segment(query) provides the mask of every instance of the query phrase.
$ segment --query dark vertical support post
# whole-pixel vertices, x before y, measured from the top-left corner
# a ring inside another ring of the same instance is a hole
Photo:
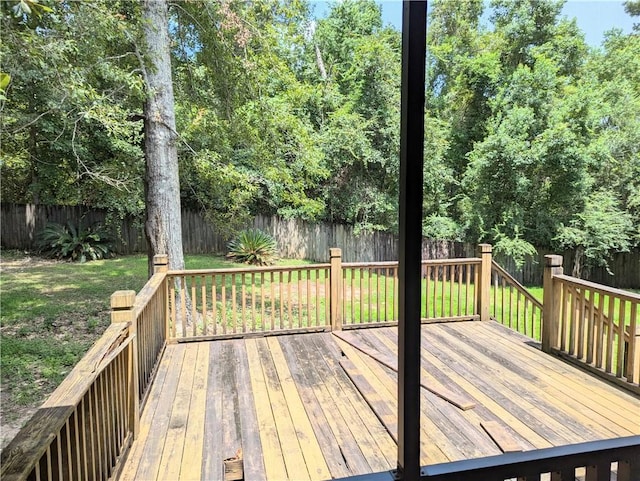
[[[426,33],[427,1],[403,0],[401,123],[401,147],[399,193],[399,311],[398,340],[398,478],[407,481],[419,480],[420,476],[420,347],[421,261],[423,178]]]

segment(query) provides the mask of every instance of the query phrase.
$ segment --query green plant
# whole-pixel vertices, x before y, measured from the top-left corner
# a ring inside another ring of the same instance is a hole
[[[273,264],[277,257],[277,247],[275,239],[271,236],[257,229],[249,229],[240,232],[228,245],[228,252],[227,257],[232,259],[236,262],[262,266]]]
[[[37,246],[43,254],[60,259],[70,259],[74,261],[84,262],[109,257],[112,253],[111,239],[100,225],[92,226],[85,228],[75,226],[71,223],[64,224],[50,223],[37,235]]]

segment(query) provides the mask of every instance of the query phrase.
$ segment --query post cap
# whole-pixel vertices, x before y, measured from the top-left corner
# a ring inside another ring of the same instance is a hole
[[[480,252],[484,254],[485,253],[491,253],[492,251],[492,246],[491,244],[483,243],[478,245]]]
[[[545,260],[545,266],[548,267],[562,267],[563,265],[563,256],[559,255],[555,255],[549,254],[551,255],[546,255],[544,256]]]
[[[341,248],[330,248],[330,258],[341,257]]]
[[[168,255],[164,254],[158,254],[153,256],[153,264],[156,265],[164,265],[168,264]]]
[[[130,308],[134,305],[136,294],[135,290],[121,290],[113,293],[110,298],[110,305],[112,309],[121,310]]]

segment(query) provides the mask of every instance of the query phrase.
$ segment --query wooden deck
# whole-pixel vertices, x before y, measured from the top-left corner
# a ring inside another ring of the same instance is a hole
[[[392,469],[396,461],[396,382],[395,361],[397,328],[387,327],[324,333],[168,345],[141,418],[141,432],[132,447],[119,479],[124,480],[224,479],[223,460],[242,454],[245,480],[325,479]],[[450,400],[422,388],[422,465],[492,455],[511,450],[525,450],[640,434],[640,398],[540,351],[533,341],[494,322],[473,321],[424,325],[422,332],[422,383]]]

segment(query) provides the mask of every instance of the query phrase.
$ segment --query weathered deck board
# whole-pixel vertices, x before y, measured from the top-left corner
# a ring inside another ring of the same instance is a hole
[[[168,345],[142,415],[140,435],[134,443],[119,479],[123,480],[224,479],[223,462],[241,448],[246,480],[326,479],[391,469],[395,465],[396,447],[393,435],[397,402],[397,373],[375,358],[390,359],[397,355],[397,329],[389,327],[346,331],[340,337],[366,348],[368,355],[330,333],[314,333],[265,338]],[[435,463],[501,453],[501,448],[527,450],[589,440],[640,434],[640,397],[627,393],[559,359],[542,353],[532,341],[493,322],[463,322],[423,326],[422,346],[423,384],[431,382],[476,405],[465,411],[422,388],[422,463]]]

